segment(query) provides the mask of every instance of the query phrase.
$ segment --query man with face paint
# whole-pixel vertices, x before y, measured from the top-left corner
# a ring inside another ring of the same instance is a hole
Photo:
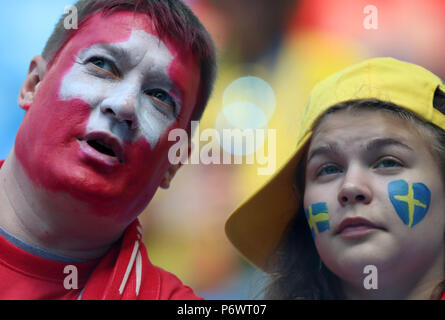
[[[142,230],[137,217],[148,204],[159,186],[167,188],[179,166],[170,164],[167,152],[174,142],[168,140],[168,131],[178,128],[190,130],[190,120],[199,120],[209,97],[215,74],[215,53],[211,38],[190,10],[179,1],[157,1],[81,0],[75,5],[78,10],[79,26],[78,30],[65,30],[62,16],[41,57],[37,55],[31,62],[28,75],[19,94],[18,103],[26,112],[16,138],[14,148],[1,167],[0,266],[0,299],[197,299],[192,289],[184,285],[173,275],[151,264],[142,240]]]
[[[299,141],[294,153],[277,173],[249,199],[234,212],[227,222],[226,231],[230,240],[248,260],[272,275],[264,297],[271,299],[445,299],[445,122],[445,86],[440,78],[419,66],[389,58],[374,58],[349,67],[334,74],[317,84],[312,91],[299,130]]]

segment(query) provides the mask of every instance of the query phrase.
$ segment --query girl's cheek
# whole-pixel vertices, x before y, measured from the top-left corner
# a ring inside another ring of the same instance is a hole
[[[330,229],[330,219],[328,211],[327,202],[317,202],[312,204],[305,208],[305,215],[314,240],[317,240],[317,236],[322,233]]]
[[[429,210],[431,198],[431,190],[422,182],[409,183],[402,179],[389,182],[388,184],[387,191],[395,212],[400,219],[408,228],[412,228],[424,220]]]

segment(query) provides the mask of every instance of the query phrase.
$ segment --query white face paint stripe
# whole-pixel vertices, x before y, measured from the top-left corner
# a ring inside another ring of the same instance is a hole
[[[138,251],[136,259],[136,296],[140,295],[139,294],[141,282],[142,274],[142,259],[140,251]]]
[[[169,76],[168,71],[173,58],[165,43],[155,36],[144,31],[133,29],[130,38],[124,42],[108,44],[97,44],[83,50],[79,54],[80,63],[75,63],[69,72],[63,78],[59,95],[61,100],[81,99],[90,105],[93,109],[112,108],[118,111],[122,108],[128,108],[128,104],[132,102],[137,123],[135,132],[131,137],[133,141],[143,136],[151,146],[155,147],[161,136],[175,122],[175,115],[164,115],[153,102],[151,98],[145,94],[143,90],[158,88],[169,92],[172,87],[172,82]],[[105,115],[101,112],[92,112],[88,120],[87,131],[110,131],[121,140],[128,140],[128,134],[124,134],[132,128],[125,128],[125,121],[120,125],[113,124],[109,114]],[[101,78],[86,71],[85,62],[94,57],[103,57],[115,62],[122,70],[122,79],[117,80]],[[113,52],[127,52],[114,57]],[[106,48],[114,47],[113,51]]]
[[[128,280],[129,275],[134,264],[134,263],[139,246],[139,241],[137,240],[136,239],[135,243],[130,259],[129,264],[128,262],[127,268],[120,286],[119,288],[119,292],[122,296],[122,294],[125,288],[126,284]]]

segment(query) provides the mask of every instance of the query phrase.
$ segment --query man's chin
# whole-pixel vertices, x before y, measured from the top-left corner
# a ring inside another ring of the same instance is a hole
[[[77,147],[69,148],[46,150],[44,154],[53,155],[43,159],[36,157],[25,157],[23,166],[27,176],[35,187],[55,196],[62,194],[73,199],[73,207],[88,208],[91,214],[102,216],[127,217],[133,217],[144,209],[154,194],[160,182],[161,177],[160,170],[151,166],[147,163],[120,163],[106,167],[102,166],[100,161],[96,161],[90,157],[80,158]],[[68,210],[71,204],[67,201],[66,205]],[[142,157],[133,157],[137,160]],[[52,201],[50,196],[47,201]],[[145,166],[146,170],[140,169]]]
[[[54,178],[60,180],[60,189],[65,190],[75,198],[82,201],[90,203],[100,202],[111,202],[119,198],[125,190],[126,181],[128,180],[117,174],[110,174],[105,168],[100,170],[94,166],[82,164],[74,167],[68,172],[64,172]]]
[[[138,183],[140,177],[123,175],[121,170],[120,174],[104,174],[89,166],[82,164],[74,167],[71,171],[60,174],[57,178],[60,182],[62,191],[68,194],[75,200],[85,203],[89,208],[91,214],[110,217],[114,217],[118,220],[129,218],[132,219],[142,211],[147,206],[154,194],[157,188],[149,184]]]

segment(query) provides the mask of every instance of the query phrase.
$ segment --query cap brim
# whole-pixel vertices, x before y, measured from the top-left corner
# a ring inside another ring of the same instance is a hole
[[[300,203],[301,196],[294,193],[294,186],[296,182],[296,168],[304,151],[304,146],[310,137],[311,131],[298,143],[296,150],[285,163],[264,185],[233,212],[227,221],[225,228],[226,234],[230,240],[244,258],[254,265],[267,272],[266,260],[278,245],[289,222],[296,213]]]

